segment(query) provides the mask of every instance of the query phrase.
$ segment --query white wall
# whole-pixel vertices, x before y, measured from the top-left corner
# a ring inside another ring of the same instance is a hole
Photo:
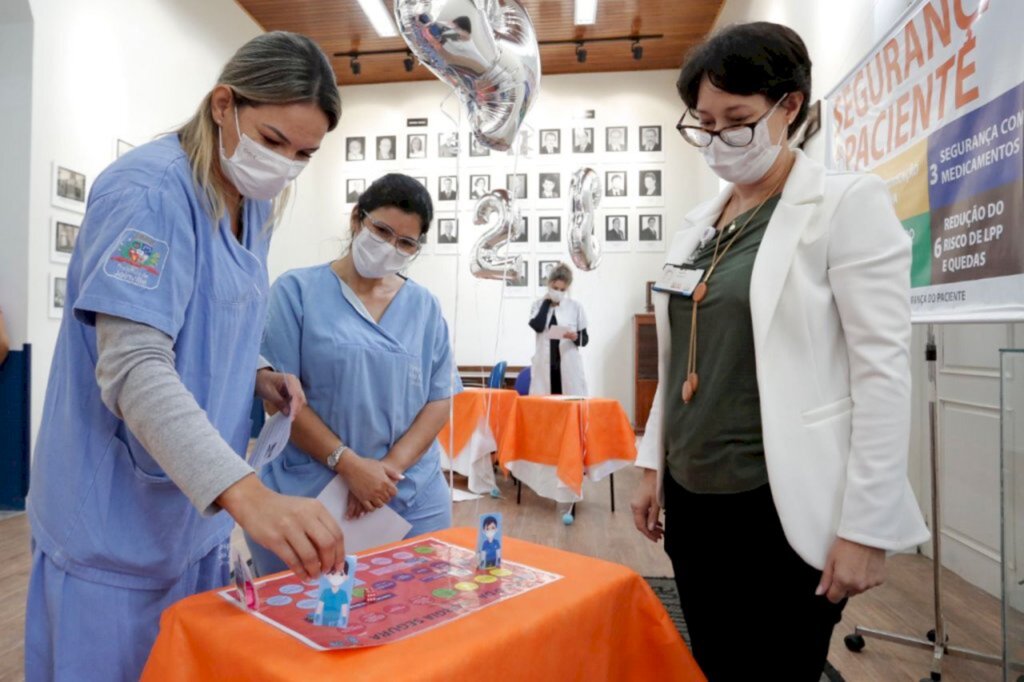
[[[25,284],[28,280],[29,262],[29,199],[32,69],[32,19],[27,0],[10,0],[0,6],[0,130],[5,131],[4,152],[0,159],[0,244],[0,304],[13,348],[20,348],[27,336],[28,297]]]
[[[261,30],[233,1],[225,0],[30,0],[35,29],[33,48],[31,190],[27,225],[22,228],[28,236],[27,276],[19,285],[27,288],[27,338],[34,344],[32,397],[33,433],[37,433],[59,321],[48,318],[48,277],[51,272],[63,273],[67,267],[49,263],[49,225],[51,216],[62,214],[50,205],[51,163],[57,162],[86,173],[90,182],[114,157],[117,137],[138,145],[184,122],[215,82],[219,70],[235,50]],[[11,137],[5,143],[5,150],[18,139]],[[0,38],[0,55],[7,48]]]
[[[455,159],[437,159],[434,148],[438,131],[455,129],[440,107],[450,88],[433,82],[343,87],[343,116],[338,130],[332,134],[301,179],[291,214],[276,236],[271,251],[271,274],[336,257],[347,238],[348,212],[344,194],[347,177],[373,178],[394,170],[428,178],[428,186],[436,199],[437,176],[457,174]],[[544,76],[538,99],[525,124],[533,129],[561,128],[563,149],[570,143],[572,116],[583,109],[595,109],[595,119],[580,125],[594,126],[598,152],[593,167],[599,171],[628,168],[630,189],[633,194],[639,167],[661,169],[668,195],[664,206],[644,208],[642,212],[665,213],[665,232],[670,235],[687,210],[716,190],[716,179],[673,129],[683,109],[675,90],[676,71],[649,71],[630,73]],[[536,337],[527,326],[529,307],[539,290],[531,285],[529,297],[503,296],[501,283],[474,278],[470,273],[469,248],[484,228],[473,226],[467,179],[470,174],[491,173],[492,189],[502,187],[516,160],[504,154],[495,154],[478,165],[468,158],[460,158],[460,255],[442,255],[434,245],[411,266],[409,275],[439,296],[449,323],[454,323],[457,362],[461,364],[491,364],[500,359],[514,365],[529,365]],[[618,399],[633,418],[633,316],[645,307],[645,282],[657,277],[664,254],[631,252],[606,253],[595,272],[577,272],[571,294],[586,307],[592,343],[582,353],[592,394]],[[611,163],[612,155],[602,153],[603,125],[629,125],[630,147],[635,148],[639,125],[661,124],[663,131],[664,162]],[[562,201],[559,209],[529,209],[531,240],[536,245],[539,215],[561,215],[564,232],[569,216],[569,177],[582,163],[568,158],[553,164],[538,155],[518,161],[516,172],[529,174],[529,198],[523,206],[532,206],[538,172],[562,171]],[[378,135],[398,135],[399,162],[345,162],[344,137],[365,136],[372,152],[372,139]],[[406,133],[427,132],[432,160],[420,163],[403,160]],[[531,284],[535,284],[537,259],[570,261],[564,241],[557,252],[546,252],[533,245],[523,255],[529,259]],[[603,235],[605,213],[629,213],[631,240],[636,241],[638,209],[600,207],[597,222]],[[427,129],[406,128],[407,117],[428,117]],[[446,111],[455,111],[454,97],[445,104]]]

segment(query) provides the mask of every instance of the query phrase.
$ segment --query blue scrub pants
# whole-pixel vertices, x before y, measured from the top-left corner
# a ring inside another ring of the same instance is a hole
[[[28,592],[25,634],[25,673],[27,682],[136,682],[140,677],[158,632],[160,617],[164,609],[186,596],[228,585],[230,578],[229,545],[225,542],[188,568],[179,581],[166,590],[144,590],[110,586],[79,578],[60,569],[37,546],[33,550],[33,561]]]
[[[443,475],[439,474],[415,496],[411,505],[406,506],[402,502],[393,500],[389,505],[413,526],[405,537],[411,537],[452,527],[451,506],[449,489]],[[276,554],[256,543],[246,534],[246,540],[250,549],[254,567],[259,577],[286,570],[287,566]]]

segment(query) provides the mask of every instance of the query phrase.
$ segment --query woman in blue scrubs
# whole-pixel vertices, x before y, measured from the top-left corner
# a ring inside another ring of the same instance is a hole
[[[285,497],[264,487],[243,459],[250,427],[249,414],[254,394],[289,412],[300,411],[305,398],[295,377],[259,367],[259,346],[269,289],[266,259],[275,213],[273,199],[295,178],[340,116],[340,99],[329,61],[308,37],[272,32],[251,40],[234,55],[195,114],[179,131],[136,148],[107,168],[95,181],[68,274],[67,305],[56,346],[34,460],[28,506],[33,542],[33,562],[27,604],[25,666],[27,680],[138,680],[158,630],[161,610],[180,598],[228,583],[228,538],[235,521],[305,577],[336,568],[345,561],[342,533],[325,509],[311,500]]]
[[[452,375],[452,354],[447,326],[436,298],[423,287],[398,273],[420,252],[420,238],[428,232],[433,212],[431,198],[421,183],[406,175],[386,174],[361,194],[351,216],[352,245],[341,260],[285,273],[274,283],[261,354],[279,370],[298,375],[310,404],[298,414],[292,427],[291,440],[282,455],[262,469],[261,478],[269,488],[290,495],[317,496],[336,474],[342,476],[349,489],[348,516],[359,516],[387,504],[412,524],[411,536],[451,526],[449,493],[440,468],[438,434],[448,418],[450,397],[462,387]],[[257,569],[262,575],[283,568],[282,562],[250,535],[249,543]]]

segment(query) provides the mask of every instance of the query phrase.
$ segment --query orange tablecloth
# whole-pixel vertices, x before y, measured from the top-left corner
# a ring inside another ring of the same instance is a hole
[[[516,402],[514,418],[509,421],[499,449],[500,464],[542,494],[546,494],[532,483],[525,471],[516,471],[516,463],[551,468],[560,483],[579,499],[582,494],[582,483],[585,474],[596,480],[633,462],[636,457],[635,434],[621,405],[613,399],[596,398],[568,400],[550,397],[522,397]]]
[[[454,426],[454,454],[462,452],[481,420],[487,421],[496,442],[500,443],[510,415],[519,396],[516,391],[506,389],[470,388],[456,395],[453,404]],[[449,421],[438,435],[438,440],[447,453],[451,442],[452,429]]]
[[[565,680],[646,680],[699,681],[705,679],[657,598],[639,575],[622,566],[506,537],[505,558],[562,575],[563,579],[420,635],[381,647],[342,651],[319,652],[247,614],[210,592],[187,598],[163,612],[160,632],[142,678],[146,682],[216,680],[279,681],[311,680],[451,682]],[[475,529],[461,528],[430,534],[449,542],[473,548],[476,538]]]

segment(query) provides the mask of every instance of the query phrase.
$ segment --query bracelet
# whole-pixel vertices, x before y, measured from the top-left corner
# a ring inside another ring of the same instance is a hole
[[[339,462],[344,451],[350,448],[343,443],[341,443],[335,450],[331,452],[326,461],[327,467],[333,471],[335,470]]]

